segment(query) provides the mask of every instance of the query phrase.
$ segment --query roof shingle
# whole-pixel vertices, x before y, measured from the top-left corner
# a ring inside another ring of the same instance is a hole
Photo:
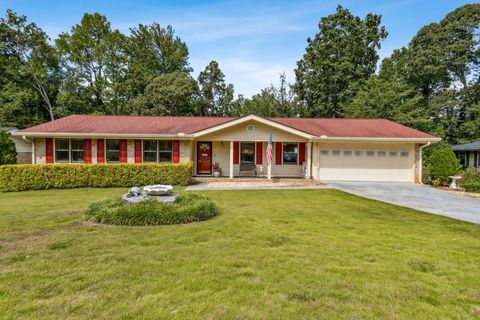
[[[20,131],[27,133],[43,133],[106,134],[150,134],[154,135],[169,134],[175,135],[180,133],[189,134],[225,123],[238,118],[228,117],[200,117],[178,116],[122,116],[100,115],[71,115],[66,117],[25,129]],[[367,138],[436,138],[431,135],[399,124],[388,120],[380,119],[339,119],[317,118],[270,118],[270,120],[315,136],[340,137]]]

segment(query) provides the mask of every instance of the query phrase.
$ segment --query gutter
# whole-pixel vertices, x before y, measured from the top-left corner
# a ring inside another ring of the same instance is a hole
[[[114,139],[129,138],[145,138],[143,139],[152,138],[150,139],[159,138],[165,138],[181,140],[192,140],[194,136],[187,134],[182,133],[174,134],[136,134],[96,133],[69,133],[47,132],[16,132],[11,135],[17,136],[30,137],[67,137],[90,138],[110,138]]]
[[[428,143],[437,142],[441,141],[441,138],[431,137],[433,138],[388,138],[374,137],[376,138],[370,137],[335,137],[319,136],[321,137],[316,137],[312,139],[312,141],[323,142],[336,142],[340,141],[347,142],[403,142]]]
[[[432,144],[431,143],[430,141],[425,144],[419,147],[419,172],[420,184],[423,184],[423,149],[428,146]]]
[[[28,139],[24,134],[22,137],[22,139],[25,141],[30,143],[32,147],[32,164],[35,164],[35,144],[34,140],[32,140]]]

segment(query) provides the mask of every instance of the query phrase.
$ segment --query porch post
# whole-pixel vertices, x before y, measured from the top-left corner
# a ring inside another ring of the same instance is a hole
[[[232,141],[230,141],[230,159],[229,168],[230,166],[229,177],[231,179],[233,179],[233,170],[234,166],[233,165],[234,147],[234,142]]]
[[[273,153],[273,148],[274,146],[272,141],[271,149],[272,147],[271,154],[272,156],[270,160],[268,158],[267,160],[268,165],[267,166],[267,179],[271,179],[272,163],[273,160],[274,162]],[[267,149],[268,147],[268,143],[270,142],[267,142]],[[268,155],[266,156],[268,157]]]
[[[307,179],[311,179],[311,167],[312,149],[312,142],[310,141],[308,141],[307,146],[307,160],[306,173],[305,178]]]

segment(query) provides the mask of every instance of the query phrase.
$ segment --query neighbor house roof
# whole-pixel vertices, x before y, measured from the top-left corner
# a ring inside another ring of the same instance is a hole
[[[455,151],[480,151],[480,141],[476,141],[478,142],[474,142],[465,144],[456,145],[452,146],[452,149]]]
[[[99,115],[73,115],[22,130],[15,134],[19,135],[66,134],[89,135],[123,135],[127,136],[142,135],[196,135],[203,132],[219,130],[230,125],[235,125],[244,121],[256,120],[288,130],[313,138],[382,138],[440,140],[429,134],[399,124],[388,120],[380,119],[339,119],[317,118],[262,118],[254,115],[238,118],[228,117],[148,116],[121,116]]]

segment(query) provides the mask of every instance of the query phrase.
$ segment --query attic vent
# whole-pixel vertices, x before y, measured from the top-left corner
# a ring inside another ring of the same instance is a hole
[[[246,131],[249,132],[254,132],[255,130],[255,125],[253,124],[249,124],[248,126],[247,124]]]

